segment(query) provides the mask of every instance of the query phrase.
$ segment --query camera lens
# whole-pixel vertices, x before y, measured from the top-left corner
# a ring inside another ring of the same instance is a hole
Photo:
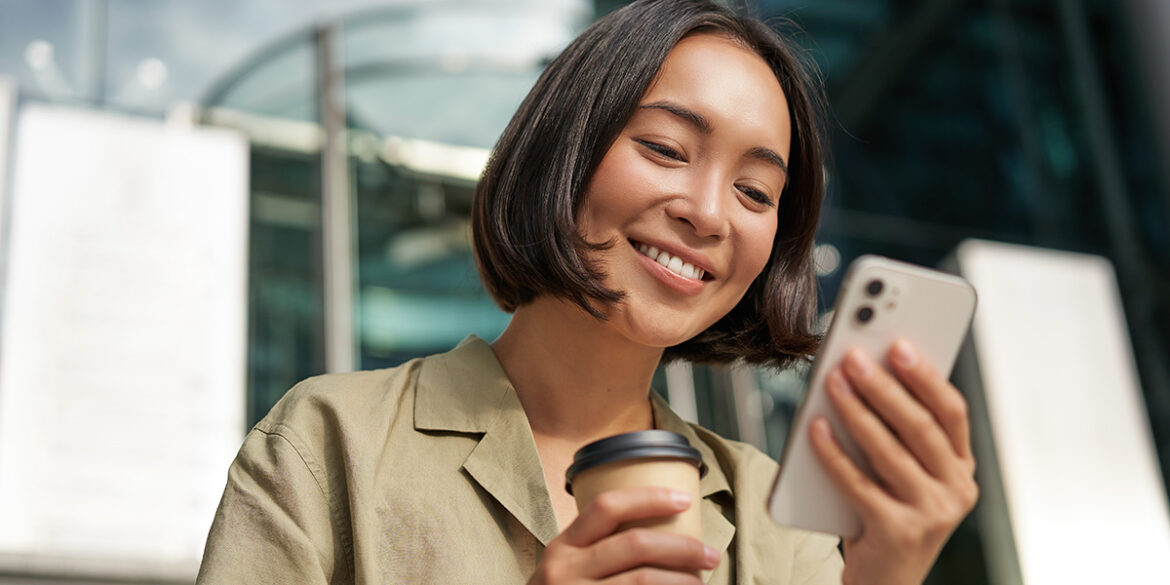
[[[866,287],[866,292],[871,296],[876,296],[882,292],[883,288],[883,281],[875,279],[869,282]]]
[[[857,311],[856,316],[857,320],[861,323],[866,323],[870,321],[874,315],[874,312],[872,308],[867,306],[863,306]]]

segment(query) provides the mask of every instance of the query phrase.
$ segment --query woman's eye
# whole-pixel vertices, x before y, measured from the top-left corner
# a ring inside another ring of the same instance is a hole
[[[765,205],[773,208],[774,204],[770,197],[762,192],[753,188],[746,186],[736,186],[740,191],[750,199],[755,202]]]
[[[682,162],[686,162],[685,158],[675,150],[667,146],[653,142],[642,140],[636,140],[636,142],[662,156],[669,159]]]

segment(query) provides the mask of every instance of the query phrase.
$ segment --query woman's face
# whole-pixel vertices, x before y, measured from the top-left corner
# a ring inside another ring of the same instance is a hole
[[[608,324],[633,342],[663,348],[687,340],[710,326],[734,307],[768,262],[778,221],[776,204],[785,183],[791,131],[786,99],[774,74],[761,57],[727,38],[709,33],[686,37],[669,53],[655,82],[643,97],[636,112],[603,158],[590,183],[579,222],[589,242],[614,242],[614,247],[593,254],[606,274],[605,285],[627,294],[624,300],[607,309]]]

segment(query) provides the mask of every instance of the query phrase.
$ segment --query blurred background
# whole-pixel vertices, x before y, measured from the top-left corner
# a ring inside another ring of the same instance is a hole
[[[245,432],[298,380],[324,372],[387,367],[452,347],[470,333],[492,340],[509,321],[478,283],[467,232],[470,197],[489,150],[545,64],[594,19],[625,2],[598,0],[36,0],[0,0],[0,522],[0,583],[190,583],[230,461]],[[1156,0],[758,0],[733,3],[793,34],[820,69],[828,91],[833,162],[816,256],[826,320],[847,263],[866,252],[960,270],[959,243],[974,239],[1069,253],[1062,257],[1107,260],[1108,307],[1120,342],[1092,330],[1066,359],[1089,365],[1116,348],[1123,379],[1100,387],[1105,404],[1134,404],[1130,428],[1157,506],[1139,511],[1166,534],[1165,471],[1170,462],[1170,109],[1170,4]],[[779,456],[805,373],[677,364],[661,370],[655,385],[684,416]],[[1044,582],[1029,574],[1007,471],[986,476],[981,510],[961,526],[931,576],[931,583]],[[983,354],[965,361],[972,386],[989,379]],[[1088,412],[1080,425],[1116,424],[1103,414]],[[1060,412],[1062,388],[1049,388],[1047,406]],[[972,395],[974,415],[990,419],[981,395]],[[1132,524],[1107,525],[1097,529],[1125,536]],[[991,436],[996,423],[975,421]],[[1167,573],[1140,582],[1170,582]]]

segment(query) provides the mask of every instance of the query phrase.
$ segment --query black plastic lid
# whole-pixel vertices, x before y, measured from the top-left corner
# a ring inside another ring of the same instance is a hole
[[[594,467],[623,460],[647,458],[672,458],[688,460],[698,467],[700,478],[706,475],[707,469],[699,451],[690,445],[689,441],[683,435],[669,431],[659,430],[648,430],[620,434],[593,442],[576,451],[573,462],[566,472],[566,490],[572,495],[571,484],[575,476]]]

